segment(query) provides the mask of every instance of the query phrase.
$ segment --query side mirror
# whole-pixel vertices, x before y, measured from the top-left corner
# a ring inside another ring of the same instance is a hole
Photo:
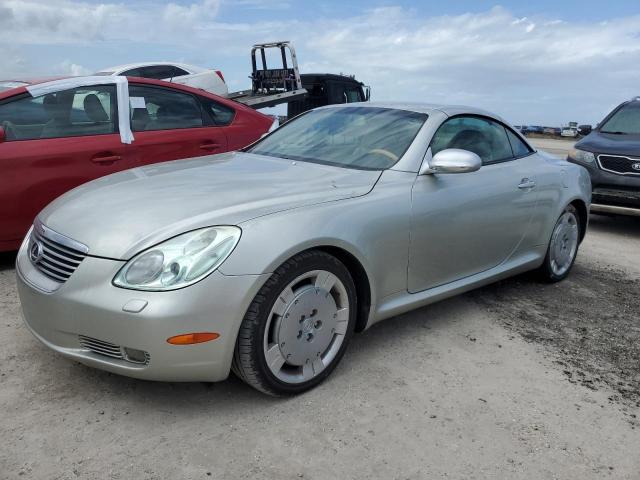
[[[6,134],[4,129],[1,125],[0,127],[0,143],[1,143],[5,142],[6,138]]]
[[[443,150],[439,152],[431,158],[427,158],[420,174],[441,174],[464,173],[473,172],[479,170],[482,165],[482,161],[478,155],[470,151],[452,148]]]

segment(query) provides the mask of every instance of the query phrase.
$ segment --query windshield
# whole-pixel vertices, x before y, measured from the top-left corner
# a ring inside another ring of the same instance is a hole
[[[624,105],[620,108],[600,127],[600,133],[625,134],[640,135],[640,102],[635,102],[635,101]]]
[[[350,168],[378,170],[390,168],[399,160],[409,147],[427,118],[426,114],[393,109],[366,107],[345,107],[316,110],[306,113],[286,124],[247,150],[252,153],[296,160],[320,163]]]

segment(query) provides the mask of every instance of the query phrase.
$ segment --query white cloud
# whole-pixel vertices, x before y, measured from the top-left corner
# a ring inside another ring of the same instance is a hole
[[[58,73],[62,75],[78,76],[89,75],[94,72],[92,70],[81,65],[72,62],[68,60],[65,60],[58,65],[55,69],[54,73]]]
[[[90,61],[73,58],[67,51],[53,65],[38,56],[37,51],[57,45],[87,52],[99,48],[112,54],[111,59],[126,46],[127,52],[136,51],[144,61],[145,51],[165,45],[185,58],[206,58],[207,64],[233,64],[225,73],[231,82],[245,79],[248,72],[248,51],[252,43],[287,38],[294,41],[303,70],[352,73],[373,87],[373,99],[458,103],[469,103],[497,111],[517,123],[558,123],[574,120],[595,123],[611,105],[638,93],[636,80],[640,75],[640,16],[580,23],[539,16],[517,17],[504,8],[496,7],[483,13],[430,17],[417,10],[389,7],[373,9],[354,17],[320,18],[309,21],[298,21],[265,9],[264,20],[253,22],[227,22],[220,20],[222,0],[193,1],[189,4],[167,3],[151,7],[147,0],[119,3],[107,1],[99,5],[80,0],[3,0],[0,10],[0,41],[13,47],[0,58],[0,71],[14,74],[49,73],[68,58],[67,72],[75,62],[91,70],[114,62],[93,56]],[[239,0],[223,4],[225,9],[256,9],[272,4],[274,0]],[[25,45],[32,45],[27,56]]]

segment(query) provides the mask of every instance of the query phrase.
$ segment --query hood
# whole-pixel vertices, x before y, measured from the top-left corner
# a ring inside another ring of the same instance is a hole
[[[640,156],[640,135],[605,134],[597,131],[594,131],[574,145],[578,148],[599,154],[608,154],[632,156]]]
[[[379,171],[356,170],[237,152],[162,163],[124,171],[89,182],[61,196],[44,209],[38,217],[46,226],[89,247],[89,255],[120,259],[127,259],[142,250],[181,233],[198,228],[215,225],[236,225],[253,218],[292,208],[364,195],[372,189],[380,175]]]

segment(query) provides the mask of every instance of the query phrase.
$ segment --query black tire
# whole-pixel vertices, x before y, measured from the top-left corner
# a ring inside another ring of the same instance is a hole
[[[555,283],[564,280],[569,275],[577,257],[579,246],[579,239],[573,258],[569,267],[563,274],[557,275],[553,270],[551,263],[551,257],[550,253],[553,234],[549,241],[545,258],[543,263],[536,272],[539,279],[547,283]],[[578,240],[582,234],[581,229],[581,221],[580,214],[576,208],[572,205],[568,205],[558,219],[554,225],[554,230],[563,215],[568,212],[572,213],[577,218]]]
[[[238,377],[251,386],[264,393],[275,396],[295,395],[311,389],[321,383],[334,369],[342,357],[353,334],[357,309],[357,300],[354,282],[348,270],[336,257],[322,251],[310,250],[296,255],[277,268],[257,294],[247,310],[238,334],[232,365],[232,370]],[[336,275],[346,288],[349,299],[349,318],[344,340],[337,354],[331,363],[315,377],[303,383],[286,383],[275,377],[268,367],[266,362],[263,345],[265,330],[272,307],[284,288],[301,274],[320,269],[328,271]]]

